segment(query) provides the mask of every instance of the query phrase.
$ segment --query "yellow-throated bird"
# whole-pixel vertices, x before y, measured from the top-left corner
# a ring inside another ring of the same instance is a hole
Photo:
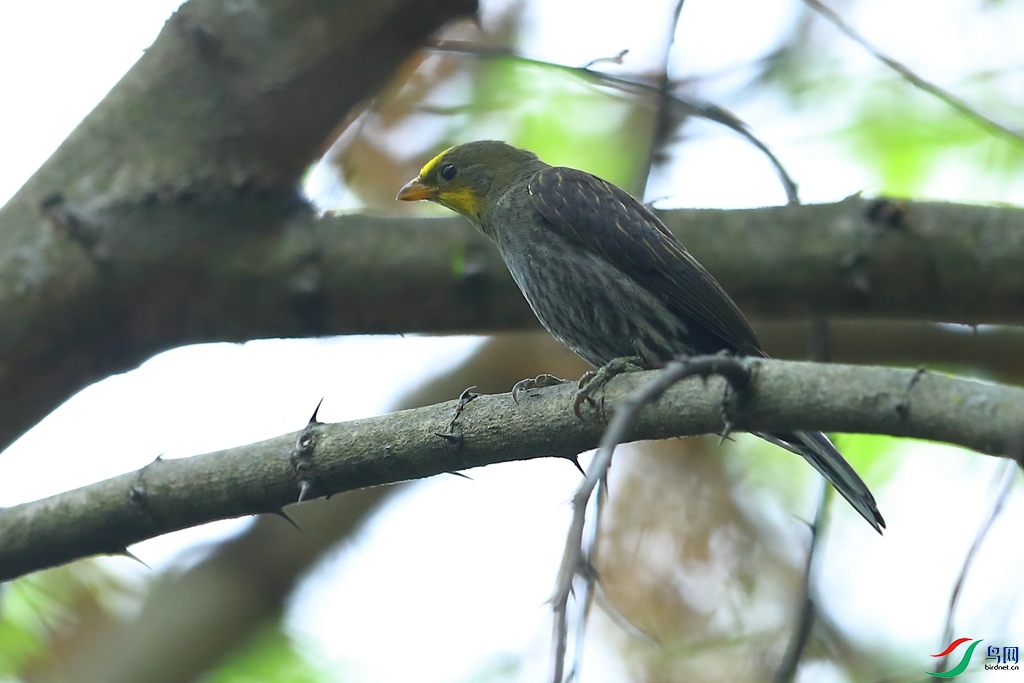
[[[638,357],[642,366],[656,369],[679,355],[714,354],[724,350],[742,356],[767,357],[752,329],[732,299],[650,210],[619,187],[583,171],[547,165],[533,153],[496,141],[478,141],[450,148],[433,159],[398,193],[398,200],[432,200],[464,216],[495,242],[513,277],[545,329],[596,368],[622,357]],[[756,434],[807,459],[878,532],[885,526],[870,490],[824,434],[817,432],[770,432]]]

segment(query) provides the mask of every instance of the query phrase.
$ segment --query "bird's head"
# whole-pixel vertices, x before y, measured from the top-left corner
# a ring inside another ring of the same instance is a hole
[[[424,165],[416,178],[407,183],[397,195],[397,199],[405,201],[426,200],[433,201],[461,214],[478,225],[483,222],[497,198],[519,179],[529,176],[545,165],[534,154],[499,141],[478,141],[452,147],[438,155]]]

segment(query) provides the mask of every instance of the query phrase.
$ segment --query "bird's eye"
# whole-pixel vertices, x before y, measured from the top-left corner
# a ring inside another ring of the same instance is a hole
[[[443,179],[449,181],[453,179],[458,173],[458,169],[452,164],[445,164],[441,169],[440,174]]]

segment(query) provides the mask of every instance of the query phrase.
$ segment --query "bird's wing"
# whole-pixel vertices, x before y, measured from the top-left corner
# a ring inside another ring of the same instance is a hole
[[[622,189],[591,174],[565,167],[548,167],[536,173],[528,183],[531,205],[559,235],[610,262],[660,299],[671,312],[679,316],[687,323],[694,343],[702,352],[713,353],[724,348],[746,355],[764,355],[757,338],[739,309],[714,278],[695,260],[652,212]]]

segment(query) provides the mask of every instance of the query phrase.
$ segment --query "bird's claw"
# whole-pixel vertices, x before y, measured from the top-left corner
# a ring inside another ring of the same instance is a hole
[[[573,402],[573,411],[578,419],[583,419],[582,411],[582,407],[585,403],[590,405],[590,408],[599,409],[602,402],[600,399],[596,399],[591,395],[601,388],[594,386],[592,382],[593,376],[597,373],[589,372],[581,378]]]
[[[573,400],[573,410],[578,419],[583,419],[582,407],[585,403],[596,409],[600,410],[603,403],[603,398],[594,396],[602,391],[609,381],[620,374],[645,370],[641,365],[642,359],[638,357],[622,357],[613,359],[596,370],[585,373],[578,382],[578,389]]]
[[[528,378],[518,381],[512,388],[511,393],[513,401],[518,403],[520,394],[524,391],[540,388],[555,386],[562,384],[568,381],[545,373],[532,378]]]

